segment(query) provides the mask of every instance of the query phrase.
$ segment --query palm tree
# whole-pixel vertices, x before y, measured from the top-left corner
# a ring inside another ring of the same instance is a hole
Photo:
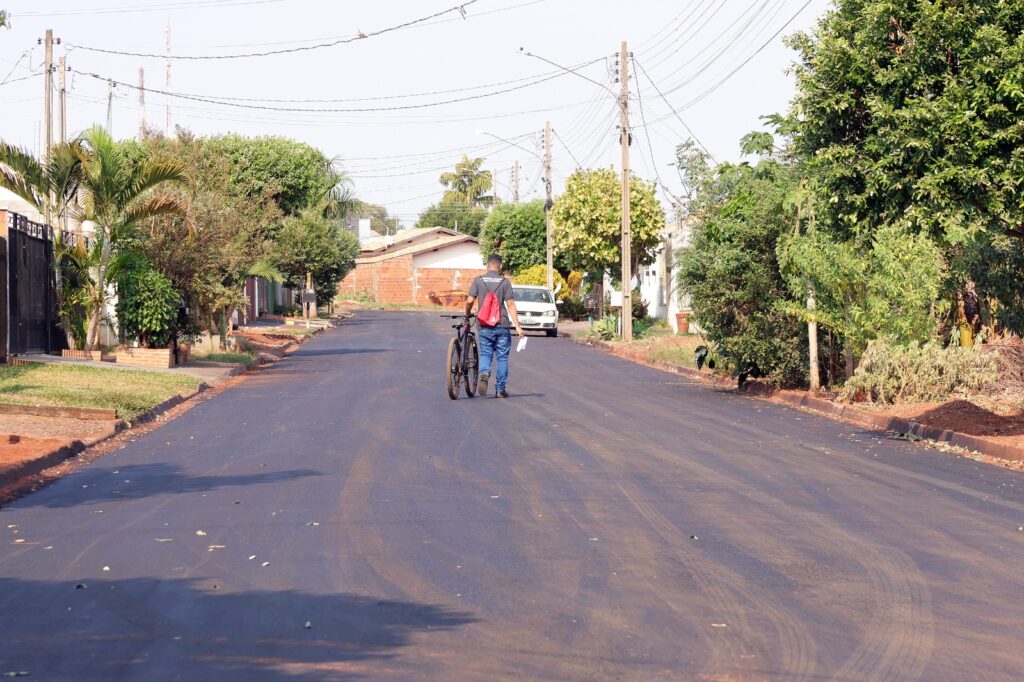
[[[86,348],[93,349],[98,345],[100,324],[105,317],[109,294],[109,285],[120,268],[133,258],[129,247],[117,252],[118,246],[128,246],[133,238],[137,237],[139,224],[143,221],[160,215],[184,213],[186,207],[181,199],[169,194],[154,194],[152,190],[168,183],[186,184],[188,180],[184,166],[180,162],[148,159],[132,164],[118,152],[116,143],[103,128],[96,126],[83,134],[80,140],[82,153],[79,217],[94,226],[86,258],[81,262],[88,276],[86,309],[88,316]]]
[[[74,205],[81,177],[83,150],[79,140],[52,146],[47,164],[40,163],[26,149],[15,147],[6,143],[0,143],[0,185],[21,197],[40,213],[53,220],[59,227],[53,231],[55,280],[62,328],[66,337],[71,341],[64,283],[63,260],[67,252],[64,236],[69,210]]]
[[[493,188],[493,179],[490,171],[480,169],[485,159],[481,158],[469,159],[467,155],[463,155],[462,160],[457,163],[453,172],[442,173],[440,177],[440,183],[448,188],[442,199],[442,203],[463,203],[472,206],[486,206],[495,203],[496,196],[486,194]]]

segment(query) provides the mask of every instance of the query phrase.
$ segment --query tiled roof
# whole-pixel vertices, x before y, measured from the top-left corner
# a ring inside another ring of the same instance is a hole
[[[357,264],[378,262],[401,256],[413,255],[442,248],[459,243],[468,242],[477,243],[478,240],[470,235],[452,232],[445,229],[442,233],[433,238],[423,241],[416,241],[406,244],[397,243],[386,250],[369,253],[365,252],[355,260]]]
[[[393,236],[376,238],[360,244],[360,252],[365,255],[386,250],[390,251],[397,248],[403,248],[412,243],[426,239],[432,239],[431,233],[435,233],[447,235],[460,235],[460,233],[441,227],[428,227],[426,228],[415,228],[403,231]]]

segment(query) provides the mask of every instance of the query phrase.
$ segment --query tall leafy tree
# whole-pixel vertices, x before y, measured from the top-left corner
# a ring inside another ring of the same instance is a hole
[[[485,258],[492,253],[499,253],[502,257],[504,267],[510,272],[517,273],[531,266],[546,263],[546,226],[543,200],[536,200],[531,202],[516,204],[503,204],[494,208],[485,221],[479,236],[481,252]]]
[[[315,206],[298,215],[290,217],[286,220],[277,237],[272,261],[292,287],[299,288],[303,285],[307,273],[311,273],[318,301],[322,304],[331,301],[337,292],[338,284],[353,268],[358,251],[358,242],[355,236],[340,227],[339,223],[323,217]]]
[[[578,170],[567,179],[565,189],[552,206],[553,238],[555,252],[563,257],[569,267],[594,273],[610,272],[616,280],[621,279],[621,227],[622,219],[621,188],[619,175],[611,169]],[[653,185],[633,176],[630,180],[630,216],[632,271],[636,273],[639,267],[654,262],[665,224],[664,211],[656,198]]]
[[[498,200],[494,194],[488,194],[493,189],[493,179],[491,171],[481,169],[485,159],[481,158],[469,159],[467,155],[463,155],[462,159],[456,163],[454,170],[442,173],[439,182],[447,188],[441,200],[443,204],[464,204],[475,207],[493,205]]]
[[[678,256],[678,285],[690,294],[694,315],[707,339],[713,343],[719,358],[734,370],[743,371],[755,366],[775,383],[782,385],[798,385],[804,381],[807,366],[805,329],[790,308],[803,305],[791,296],[776,258],[776,248],[780,237],[791,230],[791,216],[785,205],[799,177],[794,166],[767,156],[755,166],[723,164],[703,176],[692,210],[695,220],[691,245]]]
[[[152,191],[170,183],[186,184],[188,179],[184,165],[180,161],[147,159],[133,165],[120,153],[116,144],[104,129],[97,126],[84,133],[81,139],[81,180],[79,190],[81,218],[92,223],[93,230],[89,247],[79,260],[80,270],[86,281],[85,301],[88,312],[86,347],[91,350],[98,345],[100,324],[105,317],[109,294],[109,283],[116,278],[116,273],[133,254],[130,248],[144,222],[162,215],[181,213],[186,207],[178,197]]]
[[[481,227],[488,215],[488,211],[483,208],[475,207],[465,203],[442,203],[427,207],[418,217],[415,227],[443,227],[475,236],[480,233]]]
[[[965,343],[970,344],[973,328],[986,315],[997,316],[1022,332],[1019,296],[1013,296],[1009,282],[992,281],[971,267],[997,252],[1011,258],[1024,234],[1024,195],[1021,191],[1024,163],[1024,23],[1024,4],[1019,0],[999,2],[918,2],[914,0],[838,0],[812,34],[797,34],[791,42],[801,55],[796,71],[798,88],[792,118],[779,122],[794,134],[795,147],[822,186],[818,224],[842,241],[868,235],[885,226],[896,225],[926,235],[939,244],[950,267],[946,287]],[[1012,280],[1023,274],[1019,271],[1007,273]]]
[[[69,319],[68,298],[69,293],[65,284],[63,262],[66,249],[62,227],[67,225],[69,213],[73,207],[81,180],[83,152],[81,140],[75,140],[52,147],[48,163],[42,164],[26,150],[4,143],[0,143],[0,185],[20,196],[42,214],[48,214],[58,228],[54,231],[55,271],[56,287],[63,331],[70,341],[72,337]]]

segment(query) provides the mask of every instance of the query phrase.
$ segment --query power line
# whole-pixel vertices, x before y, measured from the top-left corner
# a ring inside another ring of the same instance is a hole
[[[43,72],[36,72],[28,75],[13,79],[8,80],[6,79],[2,82],[0,82],[0,86],[14,83],[32,78],[43,75]]]
[[[141,88],[137,85],[120,81],[91,72],[79,71],[77,73],[134,90],[142,90],[171,97],[222,106],[254,110],[293,113],[350,113],[396,111],[428,108],[486,98],[520,90],[558,78],[566,74],[557,72],[545,77],[526,83],[489,92],[432,102],[378,107],[352,107],[308,108],[259,105],[176,92],[152,88]]]
[[[572,152],[562,139],[560,135],[558,134],[557,129],[551,129],[555,136],[565,149],[576,164],[578,168],[583,168]]]
[[[115,50],[67,43],[72,48],[107,54],[147,58],[190,60],[221,60],[271,56],[290,53],[304,52],[346,44],[396,31],[429,21],[456,11],[465,18],[465,8],[480,0],[467,0],[461,4],[431,14],[382,29],[365,33],[361,31],[355,35],[317,44],[274,50],[224,55],[181,55],[146,53]]]
[[[668,100],[643,66],[633,58],[634,67],[642,72],[665,103],[684,127],[689,134],[704,150],[715,163],[718,163],[713,154],[688,125]],[[639,85],[636,90],[642,118],[644,113]],[[642,122],[646,132],[647,123],[645,119]],[[650,139],[648,135],[648,141],[650,144]]]
[[[647,127],[645,114],[639,84],[637,84],[637,99],[643,125],[644,132],[650,156],[650,162],[653,169],[659,185],[664,193],[674,202],[678,201],[675,196],[667,187],[661,178],[653,148],[649,131]],[[636,71],[637,62],[631,54],[630,58]]]

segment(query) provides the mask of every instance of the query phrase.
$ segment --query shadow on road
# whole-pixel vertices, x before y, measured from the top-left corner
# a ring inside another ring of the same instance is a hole
[[[316,470],[294,470],[274,471],[256,474],[215,476],[191,475],[184,473],[180,467],[164,463],[150,464],[91,469],[88,479],[83,479],[83,486],[72,490],[65,490],[59,495],[29,495],[18,503],[19,507],[43,506],[53,508],[66,508],[103,501],[140,499],[155,495],[205,492],[223,488],[267,484],[320,475]]]
[[[5,670],[23,670],[40,679],[108,680],[129,679],[237,680],[290,679],[317,680],[357,679],[369,673],[401,676],[415,672],[397,667],[396,650],[409,644],[413,632],[448,630],[476,621],[470,614],[444,607],[351,594],[312,594],[293,591],[234,591],[212,579],[161,580],[150,578],[116,580],[49,582],[0,578],[0,627],[7,634],[0,643],[0,656]]]

